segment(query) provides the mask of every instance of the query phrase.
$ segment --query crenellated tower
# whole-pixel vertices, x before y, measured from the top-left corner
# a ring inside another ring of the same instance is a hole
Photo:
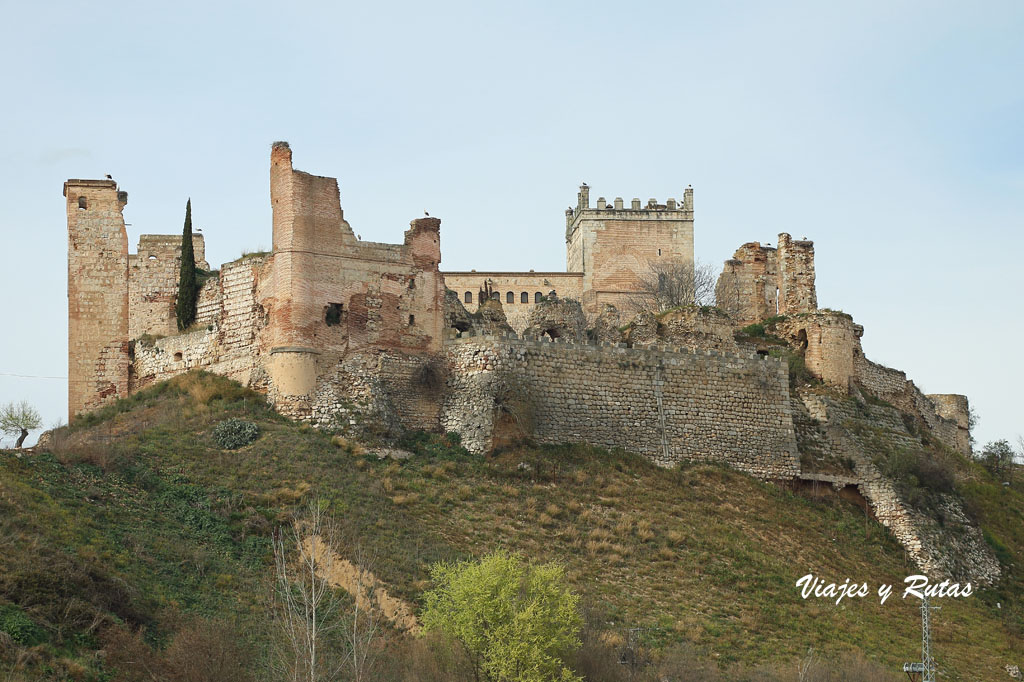
[[[578,194],[577,207],[566,210],[567,271],[582,273],[582,303],[585,310],[595,314],[606,302],[628,309],[643,285],[652,276],[652,268],[662,264],[694,264],[694,221],[692,188],[685,188],[682,203],[671,197],[662,204],[652,197],[642,206],[640,198],[633,198],[629,207],[625,207],[622,197],[616,198],[610,203],[603,197],[598,197],[595,208],[590,206],[590,188],[583,183]]]

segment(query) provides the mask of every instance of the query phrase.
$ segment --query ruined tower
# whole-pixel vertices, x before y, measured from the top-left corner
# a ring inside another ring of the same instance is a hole
[[[780,233],[777,248],[755,242],[744,243],[725,264],[716,286],[717,305],[734,316],[740,326],[756,323],[776,315],[790,315],[817,310],[813,240],[793,240],[788,233]]]
[[[127,193],[119,192],[115,181],[69,179],[64,185],[68,231],[68,241],[69,417],[127,395],[130,360],[128,298],[128,242],[122,211],[127,202]]]
[[[681,204],[671,197],[662,205],[652,198],[644,205],[635,197],[627,208],[620,197],[609,203],[602,197],[598,198],[596,208],[590,206],[590,188],[584,184],[579,190],[577,208],[566,210],[567,271],[583,273],[581,304],[587,312],[595,313],[606,303],[628,308],[638,292],[643,290],[643,281],[653,276],[652,268],[662,264],[694,263],[693,242],[694,218],[692,188],[686,188]]]

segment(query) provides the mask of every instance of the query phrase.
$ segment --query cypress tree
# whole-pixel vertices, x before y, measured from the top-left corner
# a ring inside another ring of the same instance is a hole
[[[180,332],[186,329],[195,321],[198,293],[198,286],[192,234],[191,213],[191,203],[189,198],[186,205],[186,212],[181,245],[181,260],[176,310],[177,325]]]

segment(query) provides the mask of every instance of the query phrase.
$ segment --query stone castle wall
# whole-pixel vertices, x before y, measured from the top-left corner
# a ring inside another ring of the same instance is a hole
[[[960,503],[954,496],[945,496],[941,502],[944,525],[911,506],[900,496],[891,480],[882,475],[869,454],[881,439],[889,448],[914,450],[921,447],[921,441],[907,430],[900,413],[893,408],[875,405],[857,405],[853,402],[813,393],[801,393],[800,397],[813,417],[820,432],[814,448],[853,463],[853,479],[879,521],[888,528],[918,566],[930,576],[992,584],[1000,575],[999,564],[986,543],[979,528],[970,521]],[[870,433],[871,437],[865,440],[861,433]]]
[[[803,349],[805,365],[812,374],[826,383],[845,391],[849,391],[851,378],[854,374],[854,356],[862,329],[859,325],[855,325],[849,314],[833,311],[818,311],[797,314],[775,324],[778,332],[796,348]]]
[[[175,305],[180,276],[181,252],[181,235],[141,235],[136,253],[128,256],[128,282],[129,338],[135,339],[147,334],[157,336],[177,333]],[[205,258],[205,242],[202,234],[193,233],[193,246],[197,269],[210,270]]]
[[[512,338],[466,337],[453,340],[447,351],[451,384],[441,418],[443,428],[460,433],[468,449],[484,452],[508,428],[527,425],[532,437],[541,442],[553,443],[581,441],[638,452],[664,467],[685,461],[723,462],[764,478],[791,478],[800,471],[789,399],[787,368],[775,358],[675,350],[641,350],[615,346],[520,340]]]
[[[966,396],[942,395],[936,400],[920,391],[913,381],[908,379],[905,372],[886,367],[871,361],[865,357],[858,344],[854,359],[854,377],[861,387],[904,412],[919,416],[925,424],[943,444],[964,454],[970,453]]]

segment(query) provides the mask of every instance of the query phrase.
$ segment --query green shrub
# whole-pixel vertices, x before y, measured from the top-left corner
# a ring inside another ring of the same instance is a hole
[[[803,355],[794,352],[786,348],[770,349],[769,355],[783,358],[787,361],[790,388],[795,388],[804,384],[815,383],[816,379],[807,368],[805,362]]]
[[[14,642],[23,646],[33,646],[46,640],[46,635],[42,628],[32,621],[21,609],[13,605],[0,606],[0,631],[9,635]]]
[[[459,434],[452,432],[441,434],[417,430],[418,431],[407,431],[398,439],[397,444],[400,448],[410,451],[419,456],[434,459],[454,460],[475,459],[473,455],[462,446]]]
[[[741,329],[740,333],[749,337],[765,337],[765,328],[763,324],[755,323]]]
[[[218,423],[212,430],[213,439],[220,448],[230,450],[242,447],[256,440],[259,435],[259,430],[256,424],[241,419],[231,418]]]

